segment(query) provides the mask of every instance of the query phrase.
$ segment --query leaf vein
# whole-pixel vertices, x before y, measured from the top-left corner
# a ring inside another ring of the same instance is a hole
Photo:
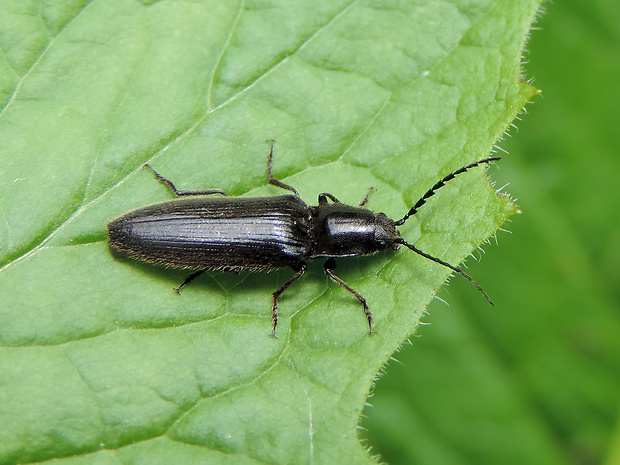
[[[15,101],[16,97],[24,82],[27,79],[37,66],[43,59],[56,42],[63,32],[95,1],[91,0],[81,8],[73,18],[72,18],[61,28],[56,36],[51,38],[31,66],[26,72],[18,81],[13,90],[6,103],[2,109],[0,109],[0,119],[4,113],[12,104]]]
[[[228,35],[216,62],[212,72],[211,77],[208,88],[207,97],[207,113],[211,112],[212,106],[212,93],[213,87],[218,70],[223,58],[228,50],[230,43],[239,23],[240,18],[242,14],[245,9],[245,0],[241,0],[237,13],[234,19],[232,24]]]

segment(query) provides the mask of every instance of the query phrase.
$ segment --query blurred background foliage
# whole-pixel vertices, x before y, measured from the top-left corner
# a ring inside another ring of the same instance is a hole
[[[438,294],[450,305],[435,300],[423,322],[433,324],[419,328],[418,335],[396,355],[377,384],[360,436],[389,464],[620,464],[620,220],[620,191],[618,179],[620,167],[620,3],[615,0],[562,0],[545,6],[528,43],[523,75],[543,92],[526,107],[527,113],[499,146],[509,152],[490,174],[498,187],[505,185],[523,211],[497,234],[497,243],[487,244],[479,262],[468,260],[468,270],[497,302],[491,309],[464,280],[456,278]]]

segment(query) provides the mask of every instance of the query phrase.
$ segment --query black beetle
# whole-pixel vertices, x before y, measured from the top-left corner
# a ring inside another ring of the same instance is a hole
[[[133,258],[162,265],[197,270],[176,289],[178,291],[206,270],[218,270],[237,273],[246,270],[264,271],[289,266],[295,271],[294,275],[273,294],[272,314],[273,324],[272,336],[275,336],[277,324],[277,298],[306,272],[307,264],[302,260],[325,257],[324,271],[333,280],[357,298],[364,308],[371,334],[373,318],[365,299],[334,273],[337,257],[368,255],[387,249],[396,249],[403,245],[422,256],[449,268],[467,279],[493,304],[485,292],[471,277],[455,266],[423,252],[402,239],[396,227],[402,225],[438,190],[457,175],[481,164],[499,160],[499,157],[491,157],[470,164],[451,173],[440,180],[423,195],[401,220],[394,221],[382,213],[376,213],[364,208],[370,191],[358,207],[343,204],[331,194],[323,193],[318,196],[318,206],[309,206],[303,201],[296,189],[274,178],[272,164],[274,141],[271,141],[271,150],[268,157],[269,184],[291,191],[293,195],[262,197],[229,197],[222,190],[181,191],[147,164],[158,180],[168,185],[177,197],[190,197],[163,202],[135,210],[108,223],[109,243],[112,248]],[[203,197],[219,193],[220,198]]]

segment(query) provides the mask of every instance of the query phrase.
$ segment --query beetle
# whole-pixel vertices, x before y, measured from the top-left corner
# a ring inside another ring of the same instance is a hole
[[[142,261],[196,271],[174,290],[178,292],[206,270],[217,270],[236,273],[247,270],[266,271],[289,266],[295,274],[272,294],[272,335],[275,339],[278,320],[278,298],[307,271],[306,259],[326,258],[323,268],[326,275],[354,296],[361,304],[367,320],[370,334],[373,334],[373,317],[365,298],[334,273],[337,264],[334,258],[370,255],[386,249],[398,250],[403,245],[418,254],[461,275],[480,291],[489,303],[494,304],[480,285],[459,268],[424,252],[401,238],[397,227],[403,225],[439,189],[456,176],[480,165],[499,160],[499,156],[486,158],[467,165],[447,175],[433,185],[401,219],[395,221],[383,213],[377,213],[365,208],[371,189],[358,207],[345,204],[329,193],[320,193],[317,206],[307,205],[294,187],[284,183],[273,176],[273,161],[274,143],[272,139],[268,160],[268,184],[290,191],[291,194],[266,197],[231,197],[222,190],[214,189],[196,191],[178,190],[172,182],[158,173],[148,164],[143,165],[154,173],[157,179],[168,186],[178,198],[137,209],[108,223],[109,244],[114,251]]]

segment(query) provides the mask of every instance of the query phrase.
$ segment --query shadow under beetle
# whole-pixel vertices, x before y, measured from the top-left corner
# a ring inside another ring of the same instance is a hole
[[[271,335],[276,337],[278,297],[306,272],[307,264],[302,260],[325,257],[324,271],[326,275],[356,297],[363,307],[371,333],[373,333],[373,318],[365,299],[334,273],[337,257],[369,255],[385,249],[397,249],[403,245],[420,255],[452,270],[468,280],[493,304],[482,288],[468,275],[460,269],[422,251],[402,239],[396,227],[403,225],[438,190],[457,175],[477,166],[501,159],[497,157],[486,158],[463,167],[447,175],[430,188],[400,220],[394,221],[382,213],[376,213],[364,208],[370,191],[358,206],[345,205],[330,193],[319,193],[317,206],[309,206],[301,198],[296,189],[274,178],[272,164],[274,141],[271,141],[271,150],[268,157],[269,184],[291,191],[292,195],[261,197],[230,197],[222,190],[182,191],[147,164],[158,180],[166,184],[179,199],[163,202],[132,211],[108,223],[109,244],[115,249],[136,259],[162,265],[197,270],[177,288],[177,292],[206,270],[217,270],[237,273],[246,270],[263,271],[288,266],[296,273],[273,294],[272,314],[273,328]],[[222,197],[204,197],[219,193]]]

